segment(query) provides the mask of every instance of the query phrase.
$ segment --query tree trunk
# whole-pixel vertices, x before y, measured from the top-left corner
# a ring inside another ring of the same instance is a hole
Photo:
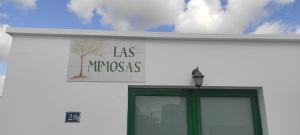
[[[83,62],[83,56],[81,56],[81,63],[80,72],[79,76],[84,76],[82,74]]]

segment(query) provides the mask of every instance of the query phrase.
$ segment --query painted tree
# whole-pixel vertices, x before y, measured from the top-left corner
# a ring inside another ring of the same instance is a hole
[[[72,79],[77,78],[85,78],[85,76],[83,74],[83,70],[84,58],[86,55],[95,54],[96,54],[100,55],[103,49],[102,41],[100,40],[91,40],[85,39],[83,40],[73,40],[71,44],[71,51],[76,54],[80,56],[80,69],[79,74],[73,77],[72,78]]]

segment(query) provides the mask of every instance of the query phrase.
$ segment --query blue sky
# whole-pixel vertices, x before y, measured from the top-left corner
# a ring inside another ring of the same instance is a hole
[[[112,30],[120,31],[125,30],[151,31],[160,32],[211,33],[220,33],[239,34],[252,33],[259,34],[263,33],[270,34],[289,34],[300,33],[300,0],[206,0],[123,0],[46,0],[3,0],[0,3],[0,25],[6,24],[12,27],[52,28],[83,29]],[[0,75],[4,75],[6,70],[6,60],[0,60]],[[236,9],[231,7],[242,7]]]

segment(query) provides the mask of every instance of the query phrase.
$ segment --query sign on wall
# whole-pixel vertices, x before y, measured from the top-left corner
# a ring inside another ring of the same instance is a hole
[[[65,121],[65,123],[80,123],[80,116],[81,112],[66,112]]]
[[[68,70],[68,81],[98,81],[121,82],[145,82],[145,45],[143,40],[116,39],[91,39],[87,38],[85,39],[75,39],[71,40],[70,45],[69,61]]]

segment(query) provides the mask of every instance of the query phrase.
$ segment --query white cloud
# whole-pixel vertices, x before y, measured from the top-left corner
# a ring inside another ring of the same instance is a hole
[[[67,5],[67,7],[70,11],[75,13],[77,15],[83,19],[84,19],[85,22],[90,22],[92,19],[94,15],[94,10],[98,8],[97,7],[101,5],[101,1],[97,0],[86,0],[86,2],[83,0],[71,0]]]
[[[85,23],[90,22],[94,16],[99,15],[101,16],[101,22],[105,24],[110,24],[114,28],[118,30],[123,30],[134,29],[143,30],[151,27],[163,25],[168,24],[173,24],[178,15],[183,12],[185,4],[184,0],[121,0],[123,1],[117,0],[70,0],[67,6],[69,10],[77,15],[83,19]]]
[[[300,27],[298,26],[292,25],[287,23],[283,23],[278,21],[276,22],[266,22],[257,27],[254,32],[249,33],[251,34],[300,34]]]
[[[5,75],[0,75],[0,96],[2,96],[3,88],[5,79]]]
[[[285,26],[279,22],[275,22],[271,23],[269,22],[267,22],[257,27],[255,31],[250,34],[284,34],[285,32]]]
[[[24,8],[35,8],[36,6],[36,4],[37,0],[10,0],[13,2]]]
[[[186,5],[184,0],[105,0],[69,0],[67,7],[69,10],[84,20],[83,23],[89,23],[97,15],[101,16],[101,23],[113,25],[111,26],[115,29],[120,30],[137,29],[142,30],[152,27],[169,24],[175,24],[175,32],[220,33],[243,33],[246,28],[256,23],[260,23],[267,16],[271,14],[266,8],[268,4],[273,3],[284,5],[293,3],[296,0],[227,0],[227,5],[222,5],[220,0],[190,0]]]
[[[261,17],[267,15],[267,12],[265,11],[265,7],[271,0],[228,0],[228,4],[226,6],[225,11],[222,7],[219,0],[191,0],[187,6],[187,10],[180,15],[175,24],[177,32],[190,32],[213,33],[242,33],[248,25],[258,17]]]
[[[6,61],[7,57],[8,56],[11,43],[12,37],[5,32],[7,27],[9,26],[7,25],[0,25],[0,61]]]
[[[300,34],[300,28],[298,28],[295,33],[298,34]]]
[[[278,4],[289,4],[295,1],[293,0],[227,0],[227,5],[225,5],[225,8],[221,6],[220,0],[191,0],[187,6],[187,10],[181,14],[178,18],[175,23],[175,28],[177,32],[206,33],[243,33],[247,27],[257,20],[262,20],[258,18],[263,18],[270,14],[265,8],[269,4],[272,2],[276,2]]]

